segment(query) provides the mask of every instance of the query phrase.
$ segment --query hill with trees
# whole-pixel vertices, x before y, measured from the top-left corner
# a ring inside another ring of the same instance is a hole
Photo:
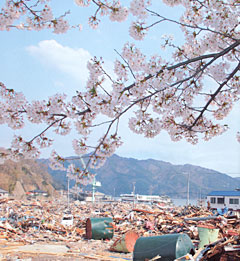
[[[4,162],[4,164],[0,164],[0,188],[1,188],[11,193],[16,189],[17,184],[21,186],[25,192],[33,190],[40,190],[48,192],[49,196],[56,192],[55,191],[56,183],[55,185],[51,176],[47,171],[47,167],[34,160],[22,160],[18,162],[14,162],[9,160]]]

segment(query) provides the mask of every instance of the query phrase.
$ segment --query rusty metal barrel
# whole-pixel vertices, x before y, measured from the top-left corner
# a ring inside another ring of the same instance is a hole
[[[113,236],[114,232],[113,223],[113,218],[103,217],[101,218],[88,218],[86,222],[86,238],[89,239],[111,239]]]
[[[117,252],[121,252],[126,253],[133,252],[136,241],[139,237],[137,233],[133,231],[129,231],[125,233],[125,234],[118,238],[116,240],[113,244],[110,249],[110,251]]]

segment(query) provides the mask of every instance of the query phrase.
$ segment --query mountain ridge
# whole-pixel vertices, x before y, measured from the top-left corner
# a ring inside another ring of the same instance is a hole
[[[167,195],[171,197],[182,198],[186,198],[187,193],[188,175],[189,172],[189,180],[190,194],[191,198],[195,198],[204,197],[213,190],[233,190],[240,187],[240,178],[234,178],[218,171],[198,166],[192,165],[187,163],[182,165],[178,164],[176,165],[169,162],[149,158],[141,160],[130,157],[121,157],[114,153],[106,162],[104,166],[96,170],[88,170],[96,174],[96,179],[101,182],[102,186],[97,188],[98,191],[113,196],[119,196],[120,194],[131,193],[135,185],[135,193],[140,194],[148,194]],[[6,161],[4,164],[0,164],[0,188],[12,192],[18,181],[23,185],[25,191],[40,189],[46,191],[52,191],[55,189],[67,189],[67,182],[66,171],[52,170],[50,167],[50,163],[49,159],[39,159],[35,160],[22,160],[19,162]],[[66,168],[70,163],[74,163],[77,167],[82,168],[82,162],[76,157],[72,157],[73,161],[64,163]],[[86,186],[83,190],[91,190],[91,186]],[[70,186],[74,186],[74,181],[70,181]]]
[[[189,184],[190,186],[190,195],[195,198],[199,198],[200,195],[205,197],[211,190],[233,190],[240,186],[240,179],[236,179],[214,170],[189,164],[177,165],[172,164],[172,163],[154,159],[146,159],[142,160],[131,158],[121,157],[114,153],[106,162],[104,166],[97,170],[89,170],[96,174],[97,172],[96,179],[102,183],[102,186],[98,188],[98,191],[107,194],[115,196],[126,193],[131,193],[133,189],[133,183],[135,183],[135,192],[138,194],[153,194],[168,195],[174,197],[185,198],[187,192],[188,172],[190,176]],[[66,188],[67,180],[65,172],[51,170],[47,159],[40,159],[41,162],[48,165],[48,171],[52,176],[54,181],[61,183],[62,186]],[[76,159],[72,163],[76,164],[77,167],[81,167],[81,161]],[[70,163],[66,163],[67,166]],[[92,189],[89,186],[88,189]]]

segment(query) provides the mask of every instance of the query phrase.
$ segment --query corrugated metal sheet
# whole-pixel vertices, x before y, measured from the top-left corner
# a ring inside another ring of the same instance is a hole
[[[240,196],[240,191],[213,191],[209,193],[208,196]]]

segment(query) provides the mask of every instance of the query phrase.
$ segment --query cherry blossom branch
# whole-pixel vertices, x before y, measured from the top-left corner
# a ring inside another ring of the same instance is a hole
[[[88,64],[89,78],[86,84],[86,90],[72,97],[71,101],[66,101],[66,95],[56,94],[47,101],[34,101],[30,104],[21,93],[12,92],[0,84],[0,108],[3,112],[0,116],[0,124],[6,124],[13,129],[21,129],[27,120],[32,123],[42,123],[46,125],[40,133],[26,143],[21,136],[13,138],[10,158],[17,159],[17,154],[21,153],[28,157],[30,153],[38,157],[40,148],[52,146],[50,139],[46,138],[44,134],[51,129],[60,135],[66,135],[71,131],[70,125],[72,121],[80,137],[72,142],[76,155],[89,155],[89,151],[92,150],[88,160],[86,169],[82,172],[79,168],[75,168],[78,178],[84,178],[88,174],[87,167],[98,167],[121,145],[121,140],[117,135],[119,131],[119,123],[122,116],[134,108],[134,117],[129,117],[129,127],[134,133],[142,134],[146,137],[155,137],[162,130],[167,131],[173,141],[177,141],[184,138],[191,143],[196,144],[200,136],[207,140],[226,131],[226,127],[213,123],[212,119],[221,120],[230,112],[234,103],[239,99],[239,78],[236,74],[239,70],[239,47],[240,43],[238,30],[239,22],[238,15],[239,11],[237,3],[228,4],[224,1],[172,1],[162,0],[166,4],[172,6],[176,4],[182,4],[186,10],[178,21],[167,18],[156,11],[152,11],[147,7],[152,5],[148,0],[131,0],[128,7],[121,6],[120,1],[74,0],[78,6],[94,6],[95,14],[89,20],[90,27],[97,28],[99,21],[98,16],[108,16],[111,21],[123,22],[131,13],[134,18],[129,29],[129,34],[136,40],[143,40],[150,28],[164,22],[171,23],[180,28],[185,36],[185,43],[181,46],[176,46],[171,43],[170,39],[166,39],[164,47],[174,47],[171,58],[166,62],[161,55],[153,55],[149,60],[135,44],[126,43],[121,54],[117,52],[123,62],[115,61],[114,66],[114,77],[104,70],[102,59],[93,58]],[[15,2],[19,7],[14,6],[12,1],[7,1],[0,14],[1,30],[5,30],[18,21],[25,21],[16,27],[23,29],[27,28],[38,30],[53,28],[55,33],[62,33],[67,31],[70,27],[63,18],[67,13],[54,20],[51,8],[44,4],[46,0],[20,0]],[[92,128],[101,126],[106,123],[105,132],[96,144],[90,145]],[[215,81],[213,86],[205,86],[205,80],[209,76]],[[98,115],[108,116],[109,121],[97,123]],[[53,153],[53,158],[60,162],[64,162],[63,158]],[[156,22],[149,22],[149,13]],[[202,95],[206,95],[206,101],[201,101]],[[112,89],[107,88],[110,81],[112,85]],[[240,141],[240,132],[237,139]],[[1,157],[8,158],[5,154]]]
[[[118,115],[114,120],[110,121],[110,123],[108,128],[102,140],[96,148],[93,154],[94,155],[95,155],[97,151],[104,142],[110,131],[112,126],[116,120],[120,120],[118,119],[131,108],[135,105],[142,102],[142,101],[147,100],[155,95],[161,91],[159,90],[149,95],[137,100],[134,102],[119,114]],[[195,77],[200,71],[202,71],[213,62],[222,55],[226,53],[233,48],[234,45],[230,46],[232,47],[227,48],[221,52],[215,54],[204,56],[208,58],[210,57],[214,58],[206,64],[201,68],[200,68],[194,72],[194,74],[182,80],[178,81],[171,85],[172,88],[176,85],[181,84],[186,81],[190,80],[190,79]],[[193,127],[196,125],[198,121],[201,117],[203,113],[203,112],[207,110],[208,104],[207,104],[204,108],[195,122],[192,126]],[[54,125],[54,124],[63,119],[61,119],[57,121],[48,126],[45,130],[33,139],[32,141],[36,138],[41,135],[47,130]],[[92,111],[90,110],[89,109],[77,114],[82,115],[84,115],[82,114]],[[168,69],[173,68],[177,68],[181,65],[177,64],[179,65],[175,66],[168,67]],[[188,63],[184,62],[179,64],[183,65],[181,64],[186,64]],[[229,77],[229,80],[232,76],[232,73]],[[89,165],[90,161],[90,158],[89,161],[87,165]],[[216,94],[220,91],[221,87],[218,92]],[[220,86],[224,86],[224,83],[223,85]],[[210,101],[209,104],[211,103]]]
[[[48,130],[57,123],[62,121],[64,119],[68,117],[66,116],[67,115],[63,116],[63,118],[56,120],[49,125],[40,133],[34,137],[29,141],[28,142],[28,143],[32,143],[32,142],[43,134],[47,132],[47,130]]]
[[[192,130],[192,129],[202,117],[204,113],[207,109],[211,103],[215,98],[221,90],[233,77],[240,69],[240,63],[239,63],[229,76],[228,76],[224,82],[222,82],[215,92],[211,95],[211,97],[206,104],[199,115],[195,120],[192,125],[188,127],[188,130]]]
[[[158,21],[160,22],[167,21],[180,25],[184,27],[187,27],[193,29],[199,29],[201,31],[208,31],[212,33],[217,34],[222,36],[227,37],[235,41],[239,40],[238,39],[231,36],[230,34],[226,33],[222,33],[218,31],[213,30],[209,28],[199,27],[201,26],[196,25],[192,25],[184,23],[171,19],[165,17],[161,15],[156,12],[152,11],[148,9],[146,10],[153,15],[161,18],[162,20]]]
[[[115,49],[114,50],[121,58],[127,65],[127,67],[131,73],[131,74],[135,80],[136,78],[131,68],[131,67],[125,58]]]
[[[25,6],[26,9],[37,18],[39,19],[42,18],[38,15],[37,15],[36,11],[35,11],[31,8],[22,0],[21,0],[17,3],[20,3]],[[39,2],[38,0],[37,2],[34,6],[36,7]],[[15,4],[16,6],[16,3]]]
[[[159,71],[158,71],[156,75],[151,75],[151,74],[145,77],[143,81],[146,81],[154,77],[158,77],[163,71],[163,69],[169,70],[169,71],[195,62],[200,61],[211,58],[214,58],[214,60],[218,59],[218,58],[223,56],[235,48],[240,45],[240,40],[236,40],[234,43],[222,51],[218,53],[215,53],[203,55],[196,57],[187,60],[176,64],[171,66],[167,66],[165,67]],[[131,88],[135,87],[135,82],[127,87],[124,88],[123,92],[127,90],[128,92]]]

